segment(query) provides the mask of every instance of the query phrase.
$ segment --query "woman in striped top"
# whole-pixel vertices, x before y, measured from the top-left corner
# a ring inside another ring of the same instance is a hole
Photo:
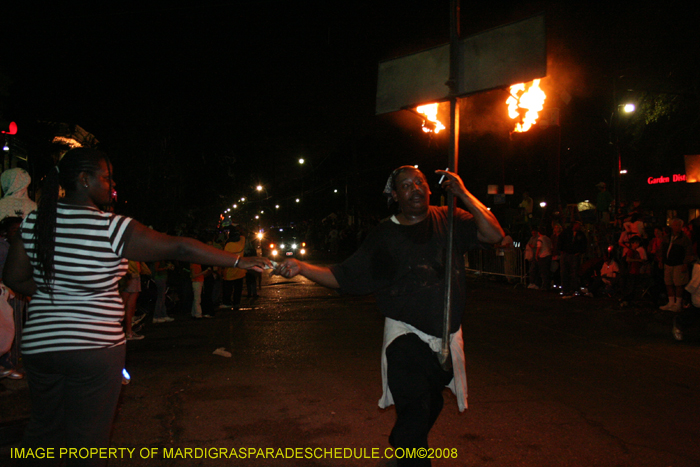
[[[121,324],[124,314],[124,306],[118,292],[118,281],[127,272],[127,260],[150,261],[169,259],[260,271],[271,266],[268,259],[256,257],[246,258],[217,249],[191,239],[160,234],[132,219],[102,211],[99,207],[111,204],[115,184],[112,178],[112,167],[105,153],[87,148],[70,150],[45,179],[42,196],[38,210],[28,215],[23,224],[21,234],[14,237],[5,268],[5,283],[15,291],[32,297],[23,334],[22,347],[32,403],[32,415],[22,443],[24,448],[73,447],[107,447],[113,418],[120,390],[125,351],[125,338]],[[65,197],[59,200],[59,185],[65,189]],[[105,460],[94,459],[97,466]]]

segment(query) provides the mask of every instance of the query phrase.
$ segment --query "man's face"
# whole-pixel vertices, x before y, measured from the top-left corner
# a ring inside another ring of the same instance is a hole
[[[395,188],[392,192],[393,199],[398,203],[401,210],[404,214],[422,214],[428,210],[430,195],[431,194],[428,183],[423,173],[417,170],[410,169],[406,169],[397,176],[395,180]]]

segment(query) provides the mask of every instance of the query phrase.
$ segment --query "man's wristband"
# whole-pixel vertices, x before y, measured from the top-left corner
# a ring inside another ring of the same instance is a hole
[[[237,259],[233,266],[235,268],[237,267],[241,258],[240,254],[237,258]]]

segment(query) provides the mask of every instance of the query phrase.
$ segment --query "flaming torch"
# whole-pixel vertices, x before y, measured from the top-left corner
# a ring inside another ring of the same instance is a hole
[[[433,132],[436,134],[445,129],[445,126],[437,119],[438,109],[438,104],[436,103],[416,107],[416,112],[424,116],[423,127],[423,131],[427,133]]]
[[[510,119],[519,119],[513,132],[527,132],[536,121],[543,107],[546,95],[539,85],[541,79],[536,79],[529,84],[523,83],[517,84],[510,87],[510,96],[505,103],[508,105],[508,111]]]

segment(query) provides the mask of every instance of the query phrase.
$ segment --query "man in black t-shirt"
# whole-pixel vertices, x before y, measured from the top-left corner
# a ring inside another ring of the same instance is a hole
[[[456,209],[454,217],[454,247],[452,253],[452,309],[450,327],[451,339],[450,346],[453,370],[445,371],[438,360],[443,331],[443,311],[446,286],[445,265],[447,254],[447,208],[429,206],[430,189],[424,174],[412,166],[404,166],[392,172],[384,192],[391,201],[398,204],[399,212],[379,225],[368,237],[355,254],[342,263],[331,267],[321,267],[290,259],[279,265],[275,272],[289,278],[299,274],[324,286],[353,294],[374,294],[379,308],[386,318],[382,359],[384,394],[379,403],[381,408],[396,404],[397,420],[389,439],[393,448],[428,448],[427,437],[443,406],[442,391],[448,383],[456,394],[461,411],[466,407],[466,381],[461,333],[462,313],[466,305],[464,253],[482,243],[500,243],[504,233],[494,215],[467,190],[457,174],[437,170],[446,177],[443,187],[459,198],[468,210]],[[398,459],[398,466],[430,466],[430,459]]]

